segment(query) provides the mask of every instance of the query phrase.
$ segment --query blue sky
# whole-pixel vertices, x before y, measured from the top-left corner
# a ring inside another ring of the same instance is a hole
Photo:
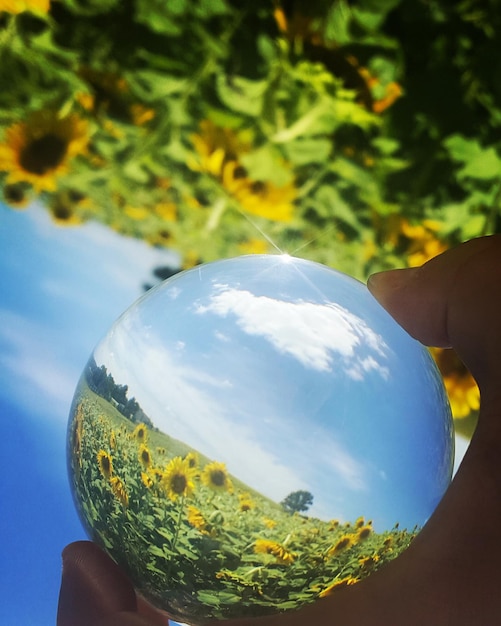
[[[0,474],[0,501],[2,505],[0,519],[0,587],[3,593],[0,608],[0,623],[12,626],[45,626],[54,624],[60,578],[60,552],[68,542],[86,537],[73,507],[67,479],[65,451],[66,428],[70,403],[80,374],[93,348],[112,323],[142,292],[142,283],[152,281],[151,269],[174,260],[172,255],[118,235],[99,225],[87,225],[76,228],[57,228],[43,209],[34,205],[25,211],[14,211],[0,204],[0,257],[1,279],[0,317],[0,410],[5,431],[0,443],[2,470]]]

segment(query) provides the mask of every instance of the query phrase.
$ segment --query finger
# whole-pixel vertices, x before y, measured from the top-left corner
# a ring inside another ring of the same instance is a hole
[[[154,626],[157,622],[153,622],[147,617],[138,613],[123,612],[119,612],[99,620],[95,623],[87,624],[87,626]],[[169,624],[166,620],[164,624]]]
[[[63,569],[58,610],[57,626],[89,626],[108,616],[121,611],[135,612],[137,608],[136,594],[130,582],[115,563],[93,543],[81,541],[68,545],[63,552]]]
[[[395,270],[374,275],[368,280],[368,286],[372,293],[396,320],[413,336],[427,345],[442,346],[453,346],[478,380],[499,371],[498,353],[501,348],[501,336],[499,320],[501,309],[501,236],[492,236],[475,239],[446,252],[418,268]]]

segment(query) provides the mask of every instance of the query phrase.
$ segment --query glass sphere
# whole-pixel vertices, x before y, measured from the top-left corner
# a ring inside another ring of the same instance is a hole
[[[364,578],[403,551],[430,516],[450,482],[453,463],[453,430],[450,410],[440,376],[427,350],[397,325],[360,282],[324,266],[284,255],[255,255],[214,262],[176,275],[139,298],[117,321],[95,349],[76,389],[68,432],[69,468],[74,499],[88,534],[124,569],[140,592],[177,620],[193,623],[211,618],[256,616],[297,608]]]

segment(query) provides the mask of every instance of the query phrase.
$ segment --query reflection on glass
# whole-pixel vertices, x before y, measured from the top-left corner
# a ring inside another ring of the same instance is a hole
[[[404,550],[435,508],[450,481],[453,457],[452,420],[442,385],[428,351],[408,336],[373,299],[363,284],[323,266],[291,257],[262,255],[219,261],[179,274],[147,293],[121,316],[92,354],[76,391],[69,428],[69,463],[75,501],[88,532],[127,572],[139,590],[180,621],[265,614],[295,608],[364,578]]]

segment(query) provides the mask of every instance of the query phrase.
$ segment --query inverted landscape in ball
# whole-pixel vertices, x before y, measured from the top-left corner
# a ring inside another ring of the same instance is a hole
[[[430,516],[450,482],[453,459],[453,433],[451,416],[441,379],[427,350],[406,334],[376,302],[362,283],[317,263],[279,255],[255,255],[215,262],[178,274],[145,294],[119,318],[92,354],[75,393],[68,432],[69,467],[75,503],[88,534],[114,558],[146,597],[178,620],[193,623],[203,619],[262,615],[297,608],[364,578],[403,551]]]

